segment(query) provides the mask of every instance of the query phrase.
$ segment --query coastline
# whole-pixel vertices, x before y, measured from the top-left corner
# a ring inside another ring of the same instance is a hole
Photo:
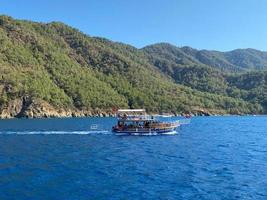
[[[29,100],[25,98],[20,99],[16,99],[9,102],[6,106],[0,107],[0,119],[26,118],[60,118],[83,117],[112,117],[116,116],[116,112],[112,108],[106,109],[97,108],[93,109],[86,108],[82,109],[72,108],[56,108],[51,105],[43,100]],[[182,112],[169,112],[171,111],[157,113],[148,111],[148,114],[156,116],[164,116],[168,117],[173,116],[184,116],[189,113],[192,116],[224,116],[239,115],[237,116],[244,115],[258,115],[262,113],[229,113],[224,110],[215,110],[204,108],[192,107],[190,111]]]
[[[106,112],[102,111],[100,112],[92,111],[94,112],[88,111],[81,111],[83,110],[77,111],[62,111],[61,109],[61,112],[45,113],[41,113],[34,115],[34,113],[30,112],[29,115],[13,116],[9,113],[0,113],[0,120],[11,119],[56,119],[77,118],[98,117],[100,118],[115,117],[116,117],[116,114],[111,112]],[[198,116],[207,117],[212,117],[216,116],[221,117],[242,116],[266,116],[266,114],[231,114],[227,113],[223,114],[211,114],[207,115],[196,113],[191,113],[189,114],[193,117],[200,117]],[[158,117],[184,117],[186,113],[174,114],[149,113],[147,114],[152,115]]]

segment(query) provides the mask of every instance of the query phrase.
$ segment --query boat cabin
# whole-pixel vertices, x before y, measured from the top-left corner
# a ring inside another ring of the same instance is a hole
[[[128,132],[132,133],[137,132],[150,132],[154,131],[158,132],[159,131],[167,132],[175,129],[178,125],[177,123],[159,122],[161,121],[156,120],[153,116],[147,115],[145,110],[143,109],[119,109],[117,112],[117,116],[118,120],[117,125],[113,127],[113,131],[116,132]]]

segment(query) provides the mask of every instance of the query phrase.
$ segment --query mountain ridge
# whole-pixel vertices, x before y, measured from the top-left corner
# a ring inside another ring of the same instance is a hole
[[[231,95],[223,89],[224,85],[219,85],[216,90],[212,85],[221,81],[211,80],[207,81],[197,73],[200,69],[208,73],[214,73],[229,85],[229,81],[222,70],[204,64],[187,55],[180,48],[169,49],[166,56],[157,56],[158,64],[162,64],[162,59],[165,63],[165,70],[154,63],[155,55],[147,52],[144,48],[138,49],[130,45],[112,41],[104,38],[91,37],[61,22],[41,23],[15,19],[5,16],[0,16],[0,67],[0,114],[1,118],[18,117],[42,117],[85,116],[105,114],[109,116],[114,108],[145,108],[151,113],[168,112],[178,114],[189,112],[197,114],[207,113],[212,114],[220,114],[265,113],[265,98],[257,98],[253,100],[240,96]],[[194,68],[196,77],[202,82],[196,87],[190,83],[191,77],[187,82],[184,75],[189,74],[187,70]],[[180,70],[179,77],[174,78],[171,69]],[[236,76],[231,79],[232,83],[231,90],[236,84]],[[253,87],[246,90],[253,90],[257,90]],[[264,83],[261,90],[265,91]],[[177,57],[176,52],[183,57]],[[215,91],[206,89],[207,86]],[[171,72],[166,72],[168,68]],[[241,92],[237,88],[235,91]]]
[[[178,47],[169,43],[158,43],[150,45],[140,48],[146,51],[150,49],[159,47],[163,48],[167,47],[177,51],[181,50],[180,51],[186,54],[186,57],[191,56],[192,61],[196,62],[196,64],[202,64],[214,67],[225,71],[238,72],[243,72],[253,70],[267,70],[267,52],[251,48],[240,49],[236,49],[229,51],[206,50],[204,49],[199,50],[191,47],[187,46]],[[213,59],[217,59],[217,62],[211,62],[215,60]],[[242,57],[238,59],[238,56]]]

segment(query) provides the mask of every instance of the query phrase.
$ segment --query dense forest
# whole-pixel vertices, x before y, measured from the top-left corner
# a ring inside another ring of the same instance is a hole
[[[267,71],[267,53],[251,49],[243,49],[226,52],[199,50],[188,47],[179,48],[169,44],[161,43],[138,49],[129,45],[115,42],[102,38],[88,36],[76,29],[59,22],[45,23],[39,23],[21,20],[15,20],[7,16],[0,16],[0,117],[39,117],[62,116],[76,116],[93,115],[101,113],[110,113],[115,108],[146,108],[148,112],[153,113],[165,112],[179,114],[188,112],[198,114],[258,114],[267,113]]]

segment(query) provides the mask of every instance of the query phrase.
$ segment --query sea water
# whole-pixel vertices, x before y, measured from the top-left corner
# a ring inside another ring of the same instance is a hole
[[[72,200],[79,199],[174,199],[230,199],[267,199],[267,116],[261,116],[231,117],[195,117],[191,119],[191,123],[181,126],[174,135],[137,136],[117,136],[110,132],[111,128],[117,121],[113,118],[81,118],[59,119],[24,119],[0,120],[0,199],[6,200],[10,199],[68,199]],[[167,120],[176,120],[176,118],[171,118]]]

